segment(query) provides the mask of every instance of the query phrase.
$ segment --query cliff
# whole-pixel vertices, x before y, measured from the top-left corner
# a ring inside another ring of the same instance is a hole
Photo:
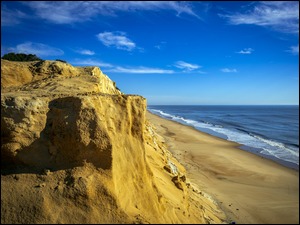
[[[189,181],[182,166],[167,149],[163,139],[155,133],[155,127],[148,122],[145,116],[147,106],[146,99],[140,96],[122,94],[115,85],[98,67],[74,67],[66,63],[54,61],[32,62],[12,62],[1,59],[1,223],[219,223],[224,221],[225,217],[214,202]]]

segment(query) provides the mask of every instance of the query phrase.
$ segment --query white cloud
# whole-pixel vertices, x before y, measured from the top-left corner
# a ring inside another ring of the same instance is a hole
[[[186,71],[190,71],[201,68],[202,67],[196,64],[193,64],[182,61],[178,61],[173,65],[176,67],[182,69]]]
[[[234,73],[238,71],[235,69],[224,68],[219,71],[221,71],[225,73],[233,73],[234,71]]]
[[[126,37],[124,32],[104,32],[102,33],[98,33],[100,34],[96,35],[99,40],[106,46],[111,47],[111,46],[122,50],[132,51],[136,46],[136,44],[128,38]]]
[[[249,10],[244,13],[238,13],[223,15],[218,15],[228,19],[230,24],[234,25],[247,24],[252,24],[265,27],[270,27],[278,31],[288,33],[299,33],[299,1],[271,1],[269,2],[259,2],[256,4],[251,4],[255,6],[250,10]]]
[[[244,48],[244,49],[238,52],[235,53],[244,54],[251,54],[254,50],[251,48]]]
[[[93,51],[85,49],[80,49],[82,50],[78,50],[74,51],[76,52],[83,55],[93,55],[96,53]]]
[[[44,56],[51,56],[62,55],[65,53],[60,49],[56,48],[40,43],[25,42],[25,43],[20,44],[15,47],[12,47],[7,50],[12,51],[18,53],[34,54],[41,57]]]
[[[299,44],[296,46],[291,46],[289,50],[285,50],[288,52],[292,53],[294,55],[299,55]]]
[[[178,17],[181,14],[186,14],[197,18],[201,18],[194,12],[192,5],[188,2],[164,1],[96,1],[48,1],[38,1],[36,2],[24,2],[22,3],[33,9],[36,15],[41,18],[57,24],[71,24],[77,22],[82,22],[87,21],[91,19],[96,16],[102,15],[103,16],[115,16],[119,12],[151,11],[157,11],[164,10],[175,11]]]
[[[72,63],[78,65],[92,66],[96,66],[110,68],[115,67],[112,64],[103,62],[101,61],[89,59],[84,59],[86,60],[76,60]]]
[[[136,67],[126,68],[118,66],[112,69],[106,70],[106,72],[110,72],[125,73],[143,74],[170,74],[175,72],[172,70],[168,70],[157,68],[142,67]]]

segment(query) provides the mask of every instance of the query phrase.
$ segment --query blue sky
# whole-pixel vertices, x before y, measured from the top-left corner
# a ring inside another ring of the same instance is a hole
[[[110,77],[124,93],[141,95],[147,98],[148,104],[179,104],[189,105],[196,104],[213,105],[218,104],[241,105],[266,104],[299,104],[299,2],[241,2],[212,1],[198,2],[158,2],[129,2],[86,2],[71,1],[65,2],[11,2],[1,1],[1,55],[10,52],[32,53],[43,59],[63,59],[75,66],[91,65],[100,67],[102,71]]]

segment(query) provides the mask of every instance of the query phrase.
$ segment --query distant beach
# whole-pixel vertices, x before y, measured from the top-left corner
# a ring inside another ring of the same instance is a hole
[[[284,224],[289,223],[298,224],[299,220],[299,171],[281,165],[271,160],[237,148],[241,145],[234,142],[228,141],[199,131],[189,126],[183,125],[177,122],[164,119],[147,111],[147,117],[157,128],[156,132],[164,137],[169,149],[181,164],[185,166],[189,179],[193,182],[199,185],[200,189],[211,195],[215,199],[231,221],[238,223],[280,223]]]

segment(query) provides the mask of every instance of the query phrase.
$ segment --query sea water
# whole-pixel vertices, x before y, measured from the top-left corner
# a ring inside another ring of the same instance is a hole
[[[193,106],[177,106],[149,105],[148,110],[152,113],[162,117],[168,119],[193,127],[199,130],[221,138],[241,144],[240,148],[270,159],[289,167],[299,169],[299,106],[213,106],[209,105]]]

